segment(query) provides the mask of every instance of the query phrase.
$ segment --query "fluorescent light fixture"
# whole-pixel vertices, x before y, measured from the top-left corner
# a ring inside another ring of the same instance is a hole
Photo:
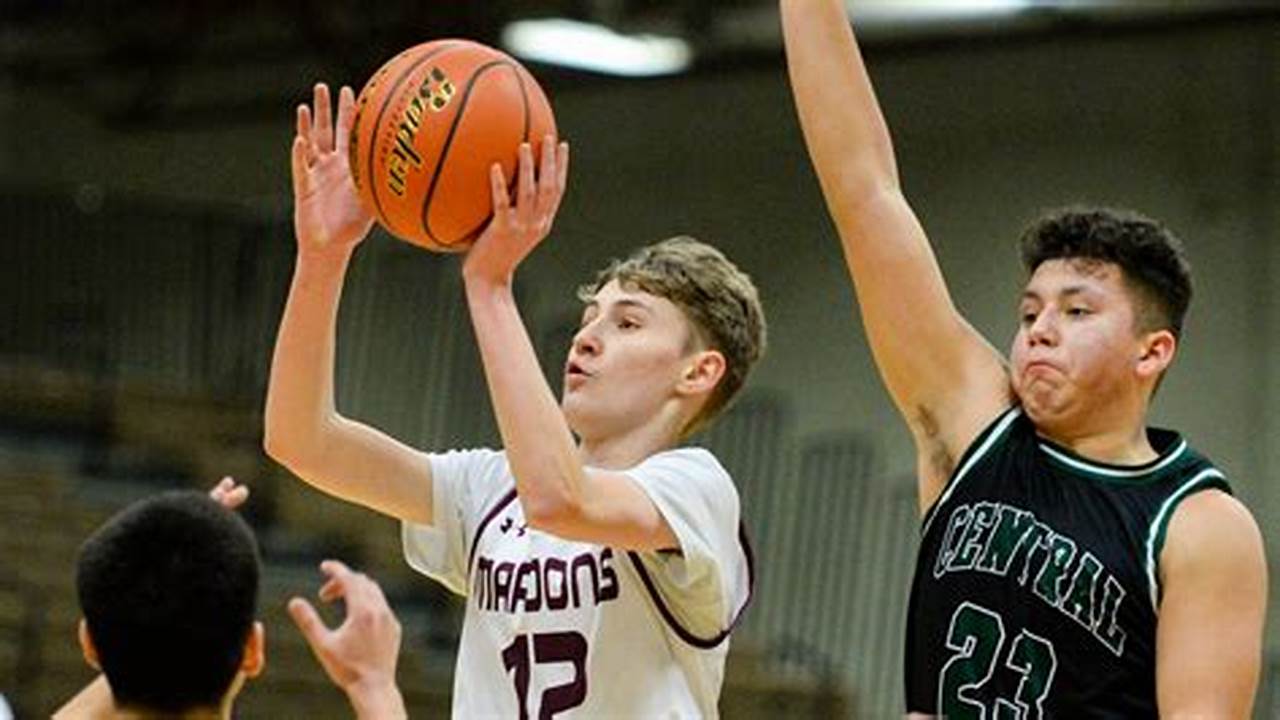
[[[973,19],[1014,14],[1037,5],[1036,0],[868,0],[863,2],[846,4],[856,19],[862,21],[893,23],[905,23]]]
[[[507,25],[502,31],[502,44],[511,53],[523,59],[607,74],[635,77],[669,75],[689,69],[694,55],[688,43],[679,38],[650,35],[623,35],[601,25],[565,19],[552,18],[516,21]]]

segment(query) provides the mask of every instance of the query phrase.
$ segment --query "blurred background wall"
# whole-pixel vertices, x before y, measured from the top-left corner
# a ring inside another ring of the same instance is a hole
[[[446,708],[459,604],[402,566],[395,523],[314,493],[260,455],[260,409],[274,334],[292,268],[288,153],[294,110],[316,79],[359,87],[381,60],[419,39],[456,33],[495,42],[501,22],[538,2],[373,11],[363,21],[354,12],[265,4],[194,4],[181,13],[19,2],[7,12],[0,53],[0,473],[7,532],[0,567],[0,691],[30,713],[43,713],[90,676],[75,656],[70,565],[77,543],[116,506],[164,486],[206,486],[230,472],[254,488],[247,513],[260,532],[269,569],[263,604],[277,658],[243,697],[248,714],[307,707],[324,718],[346,714],[280,610],[283,597],[315,586],[314,561],[327,553],[349,558],[383,579],[408,628],[401,681],[416,709]],[[719,451],[740,484],[759,562],[759,594],[738,634],[723,703],[727,715],[890,716],[900,711],[901,634],[916,539],[912,445],[872,367],[836,239],[806,157],[786,82],[772,3],[726,2],[702,6],[752,14],[767,36],[753,45],[701,18],[698,3],[670,3],[709,51],[690,72],[662,78],[622,79],[531,63],[552,98],[561,132],[574,145],[570,187],[553,235],[522,268],[519,286],[524,312],[554,389],[578,308],[572,290],[608,259],[670,234],[689,233],[719,245],[757,280],[766,304],[772,347],[735,410],[701,440]],[[1280,146],[1280,15],[1272,4],[1109,19],[1063,12],[1021,21],[942,22],[910,33],[876,25],[864,48],[895,142],[905,188],[936,247],[958,306],[997,347],[1008,347],[1022,275],[1013,244],[1021,228],[1044,209],[1077,202],[1129,206],[1163,220],[1183,238],[1196,271],[1196,293],[1179,359],[1156,401],[1154,421],[1180,430],[1219,463],[1258,518],[1274,559],[1280,532]],[[340,409],[424,448],[497,443],[458,281],[458,260],[417,251],[376,231],[355,257],[342,308],[338,381]],[[607,7],[619,23],[666,17],[657,3],[568,3]],[[1280,715],[1270,659],[1257,717]],[[1268,652],[1280,652],[1280,636],[1271,623]]]

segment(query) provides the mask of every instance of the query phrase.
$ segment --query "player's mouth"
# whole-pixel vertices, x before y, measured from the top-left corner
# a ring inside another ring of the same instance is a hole
[[[1052,375],[1065,375],[1060,366],[1047,360],[1041,359],[1029,360],[1027,364],[1023,365],[1023,378],[1030,380],[1038,378],[1046,378]]]
[[[587,379],[591,377],[591,373],[587,372],[584,368],[575,362],[569,360],[565,367],[565,378],[566,386],[570,388],[575,388],[584,383]]]
[[[1038,359],[1029,361],[1025,364],[1022,371],[1024,376],[1041,375],[1049,373],[1062,373],[1061,368],[1055,364],[1045,359]]]

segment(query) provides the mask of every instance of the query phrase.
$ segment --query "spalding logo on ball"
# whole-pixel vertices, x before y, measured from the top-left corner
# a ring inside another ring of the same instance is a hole
[[[556,133],[554,116],[544,92],[524,67],[508,55],[484,45],[464,40],[439,40],[418,45],[396,55],[373,75],[358,96],[350,141],[351,174],[364,203],[392,235],[430,250],[452,252],[465,251],[486,226],[492,212],[489,167],[499,162],[509,183],[517,169],[519,144],[529,142],[538,156],[544,136]]]

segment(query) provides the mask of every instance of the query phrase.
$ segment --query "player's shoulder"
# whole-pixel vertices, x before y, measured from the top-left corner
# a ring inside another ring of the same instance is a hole
[[[1162,565],[1171,570],[1181,567],[1194,567],[1231,561],[1236,558],[1260,557],[1262,552],[1261,533],[1251,512],[1239,499],[1220,488],[1206,488],[1190,495],[1179,503],[1170,520],[1167,539],[1162,555]]]
[[[1257,527],[1254,517],[1245,504],[1229,492],[1215,487],[1210,487],[1191,494],[1179,503],[1172,517],[1170,531],[1180,530],[1186,533],[1211,535],[1220,533],[1224,528],[1235,527]]]
[[[728,471],[713,452],[703,447],[695,446],[682,446],[661,451],[650,456],[633,468],[629,474],[644,481],[664,481],[690,487],[696,487],[709,494],[724,495],[736,495],[736,488]]]
[[[714,453],[705,447],[697,446],[682,446],[661,451],[650,456],[640,463],[637,467],[662,467],[677,468],[729,478],[729,473]]]

